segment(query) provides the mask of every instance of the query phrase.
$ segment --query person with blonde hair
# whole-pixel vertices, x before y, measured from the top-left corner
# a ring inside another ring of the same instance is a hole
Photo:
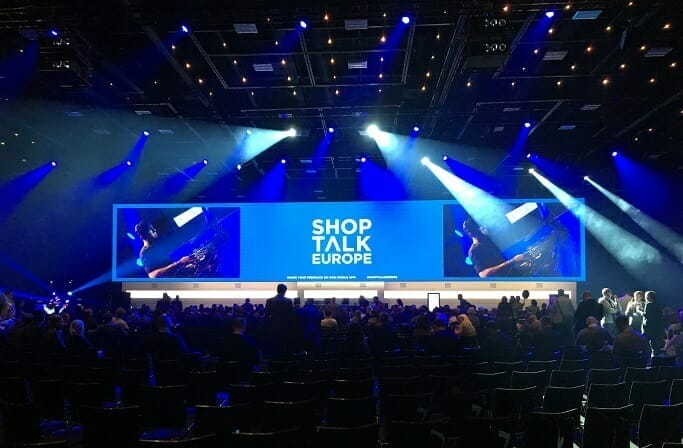
[[[635,291],[631,299],[626,306],[625,314],[629,319],[629,325],[635,330],[642,333],[643,329],[644,311],[645,306],[644,301],[644,295],[643,291]]]
[[[472,347],[476,346],[476,338],[477,334],[476,329],[466,314],[461,314],[457,316],[457,322],[454,329],[455,334],[459,337],[464,346]]]

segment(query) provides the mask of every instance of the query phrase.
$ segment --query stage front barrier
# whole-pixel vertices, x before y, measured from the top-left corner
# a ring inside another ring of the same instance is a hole
[[[576,297],[576,282],[500,282],[471,281],[463,282],[285,282],[288,288],[287,297],[292,299],[299,298],[302,303],[309,298],[318,301],[335,297],[339,303],[344,298],[350,299],[350,303],[356,303],[361,295],[369,299],[377,295],[383,302],[393,304],[400,298],[405,304],[426,305],[428,293],[438,293],[442,304],[457,305],[458,293],[474,305],[489,308],[496,306],[502,296],[521,296],[522,290],[527,290],[531,293],[527,305],[531,299],[536,299],[540,304],[548,301],[549,297],[561,289],[574,301]],[[144,304],[152,306],[166,293],[171,297],[179,296],[185,306],[202,304],[206,305],[219,304],[227,305],[240,304],[248,297],[253,304],[263,303],[275,294],[277,282],[201,282],[197,283],[185,282],[123,282],[122,290],[130,294],[132,305],[137,306]]]

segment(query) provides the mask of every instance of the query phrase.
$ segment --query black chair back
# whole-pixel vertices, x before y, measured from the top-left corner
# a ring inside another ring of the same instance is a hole
[[[615,408],[602,408],[588,407],[586,410],[586,417],[584,423],[583,439],[582,448],[630,448],[630,424],[633,407],[632,405]]]
[[[83,411],[82,422],[83,444],[84,448],[116,448],[124,446],[135,446],[140,436],[141,430],[141,410],[139,406],[127,406],[111,408],[84,406]]]
[[[665,442],[681,442],[681,424],[683,421],[683,402],[675,405],[659,405],[645,404],[642,408],[638,424],[638,446],[659,446]]]
[[[562,412],[531,412],[527,415],[524,446],[527,448],[546,448],[550,447],[565,448],[572,448],[573,446],[575,429],[578,425],[576,418],[579,412],[578,408],[569,410]]]

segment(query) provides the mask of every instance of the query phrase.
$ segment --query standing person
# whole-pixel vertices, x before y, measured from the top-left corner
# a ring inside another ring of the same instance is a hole
[[[13,295],[11,291],[5,291],[5,293],[0,292],[0,331],[6,331],[12,328],[16,321],[16,308],[15,304],[13,300]]]
[[[276,356],[285,354],[290,351],[291,343],[291,328],[289,328],[292,322],[293,312],[293,304],[291,300],[285,297],[287,290],[287,286],[280,283],[277,287],[277,295],[271,298],[266,301],[264,321],[264,330],[268,340],[267,347],[270,356]]]
[[[601,322],[602,327],[607,330],[612,338],[617,334],[617,330],[615,322],[619,309],[616,297],[612,292],[610,288],[604,288],[602,291],[602,296],[597,302],[602,305],[603,311],[603,316]]]
[[[627,304],[625,314],[629,319],[629,325],[635,330],[641,333],[643,332],[644,308],[645,310],[644,299],[644,295],[643,291],[635,291],[632,298]]]
[[[645,294],[645,299],[646,303],[644,311],[644,331],[652,351],[656,355],[658,350],[663,347],[663,342],[664,324],[662,314],[662,308],[656,301],[656,295],[654,291],[647,291]]]
[[[602,305],[598,303],[589,291],[585,291],[582,295],[582,300],[578,305],[575,313],[574,330],[575,335],[579,333],[579,331],[586,327],[586,319],[591,316],[592,316],[601,321],[603,312]]]

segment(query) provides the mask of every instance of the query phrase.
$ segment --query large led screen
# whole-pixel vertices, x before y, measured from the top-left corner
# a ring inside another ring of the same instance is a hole
[[[518,201],[514,200],[481,210],[464,207],[453,201],[210,204],[114,204],[113,253],[113,280],[120,281],[416,281],[503,279],[508,280],[581,280],[585,278],[584,248],[584,229],[580,218],[582,210],[568,211],[560,202],[553,200]]]

